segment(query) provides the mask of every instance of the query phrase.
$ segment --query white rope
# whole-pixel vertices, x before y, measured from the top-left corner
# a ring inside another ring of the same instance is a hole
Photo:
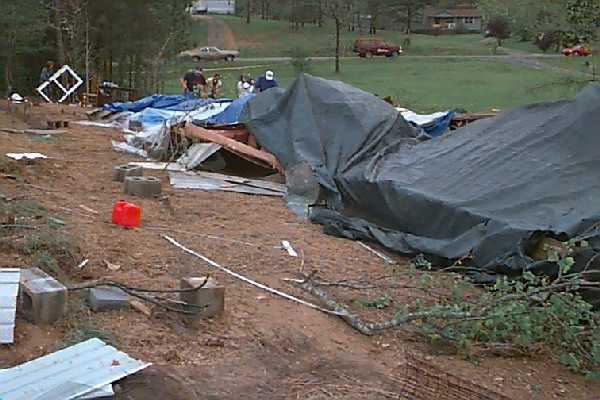
[[[210,266],[249,284],[264,290],[270,293],[284,298],[289,300],[323,312],[329,314],[336,315],[340,315],[339,313],[325,309],[314,304],[295,297],[262,284],[221,266],[205,256],[185,247],[174,239],[166,235],[162,235],[163,238],[182,250],[187,253],[201,259],[210,265]]]

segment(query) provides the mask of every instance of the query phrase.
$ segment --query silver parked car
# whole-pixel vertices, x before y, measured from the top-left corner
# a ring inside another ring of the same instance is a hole
[[[201,60],[206,61],[216,61],[221,60],[232,61],[239,57],[240,53],[236,50],[222,50],[218,48],[214,47],[204,47],[192,53],[189,53],[196,62]]]

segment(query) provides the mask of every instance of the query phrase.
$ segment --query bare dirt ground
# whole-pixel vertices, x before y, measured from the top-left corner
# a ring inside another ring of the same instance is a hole
[[[67,133],[48,140],[24,135],[0,134],[0,193],[11,199],[20,198],[41,203],[52,217],[65,221],[64,230],[76,240],[77,258],[59,264],[67,279],[76,282],[104,277],[139,287],[176,288],[181,277],[211,274],[226,287],[226,313],[193,328],[180,316],[157,310],[149,317],[132,310],[92,313],[78,294],[71,295],[67,319],[55,326],[36,327],[18,318],[16,344],[0,348],[0,368],[6,368],[56,350],[61,345],[93,329],[113,338],[116,346],[132,356],[156,364],[151,368],[119,384],[117,398],[130,400],[155,399],[405,399],[398,377],[403,374],[403,362],[409,352],[453,373],[515,399],[599,399],[600,387],[568,372],[543,351],[533,357],[501,358],[488,355],[467,362],[452,349],[428,346],[421,337],[409,331],[391,331],[372,337],[361,336],[336,317],[278,298],[214,270],[166,242],[159,231],[148,229],[159,226],[174,230],[218,236],[220,240],[176,232],[168,233],[179,241],[239,273],[312,302],[313,298],[283,281],[302,267],[332,281],[350,279],[371,281],[394,273],[401,276],[408,268],[404,259],[393,269],[354,242],[324,235],[319,226],[297,220],[280,199],[230,193],[172,190],[164,173],[149,174],[163,178],[163,189],[175,211],[174,216],[157,200],[133,198],[122,195],[122,185],[111,180],[113,167],[137,159],[114,152],[109,141],[122,138],[117,131],[71,125]],[[110,224],[111,206],[122,198],[142,206],[143,228],[126,231]],[[49,115],[64,119],[85,119],[78,107],[35,106],[33,113],[43,119]],[[0,267],[29,267],[35,261],[15,248],[3,246]],[[22,165],[2,157],[6,152],[41,152],[52,158]],[[281,240],[288,240],[303,256],[295,259],[278,247]],[[335,295],[347,305],[364,295],[341,291]],[[398,289],[393,294],[396,303],[415,300],[415,295]],[[0,112],[0,127],[16,126],[5,113]],[[81,273],[74,268],[83,259],[91,260]],[[103,260],[122,266],[119,271],[110,271]],[[230,240],[248,242],[251,247]]]
[[[228,25],[223,20],[209,16],[202,15],[198,16],[193,16],[194,19],[207,22],[208,28],[208,37],[206,46],[213,46],[218,48],[231,50],[238,49],[237,43],[234,34]]]

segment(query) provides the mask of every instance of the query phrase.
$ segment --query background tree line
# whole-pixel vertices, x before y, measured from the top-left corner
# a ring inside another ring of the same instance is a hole
[[[413,32],[423,19],[423,12],[427,6],[446,8],[468,5],[479,7],[482,13],[485,30],[489,27],[489,34],[498,37],[499,41],[512,36],[524,41],[533,41],[544,51],[552,47],[569,46],[582,43],[589,45],[596,40],[600,18],[600,1],[596,0],[237,0],[238,13],[245,16],[249,24],[252,18],[289,20],[292,31],[300,31],[307,23],[322,26],[327,19],[337,20],[332,15],[332,10],[340,10],[339,17],[343,26],[349,30],[360,30],[370,34],[377,34],[379,29],[401,30],[408,34]],[[367,28],[362,24],[363,20],[368,22]]]
[[[162,83],[160,77],[165,60],[185,49],[188,44],[191,20],[186,8],[191,4],[189,0],[0,0],[0,30],[4,32],[5,40],[0,42],[0,67],[3,77],[0,81],[0,91],[5,92],[20,91],[27,94],[39,84],[40,72],[46,61],[51,60],[60,65],[69,64],[83,77],[88,72],[90,76],[98,80],[111,80],[147,93],[159,90]]]

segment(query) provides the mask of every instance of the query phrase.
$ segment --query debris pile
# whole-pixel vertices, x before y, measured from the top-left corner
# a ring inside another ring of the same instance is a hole
[[[28,400],[33,399],[42,400],[59,399],[63,400],[100,398],[115,395],[111,384],[152,365],[134,359],[110,346],[98,339],[89,340],[10,369],[0,370],[0,397],[4,400]]]
[[[590,86],[574,100],[521,107],[494,118],[479,121],[435,140],[421,141],[418,133],[392,107],[368,94],[345,84],[302,75],[288,91],[267,102],[261,95],[249,102],[245,116],[249,130],[264,148],[275,155],[286,173],[308,167],[311,176],[300,184],[312,181],[319,190],[318,206],[312,207],[311,220],[324,225],[327,233],[359,240],[379,242],[387,248],[408,255],[424,254],[451,263],[461,259],[484,280],[496,273],[518,273],[527,268],[552,273],[557,271],[551,263],[534,260],[527,252],[533,235],[540,232],[549,236],[587,239],[591,244],[578,264],[581,269],[600,247],[597,243],[600,208],[596,171],[600,163],[596,152],[599,115],[600,86]],[[288,191],[297,191],[288,179]],[[316,204],[313,198],[306,204]]]

